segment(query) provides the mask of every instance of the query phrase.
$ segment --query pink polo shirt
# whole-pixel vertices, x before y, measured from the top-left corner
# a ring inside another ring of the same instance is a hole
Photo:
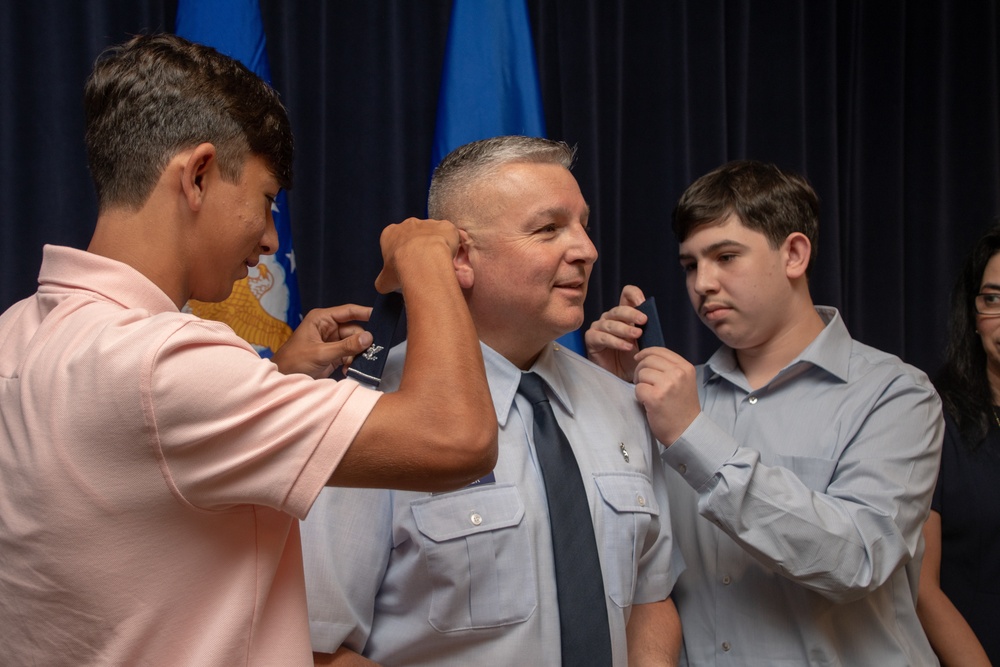
[[[306,514],[380,395],[351,381],[337,382],[281,373],[224,325],[181,313],[164,293],[131,267],[84,251],[46,246],[37,293],[0,315],[0,656],[8,664],[312,665],[297,520]]]

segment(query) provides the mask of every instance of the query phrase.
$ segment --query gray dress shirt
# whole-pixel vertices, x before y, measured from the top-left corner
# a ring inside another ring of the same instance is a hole
[[[698,372],[702,413],[675,444],[665,451],[674,531],[687,565],[673,593],[683,624],[686,664],[775,667],[796,665],[913,666],[938,664],[914,611],[922,549],[921,529],[928,512],[940,457],[943,426],[940,399],[923,373],[890,355],[853,341],[835,308],[816,308],[828,324],[812,344],[765,386],[751,391],[731,349],[723,347]]]
[[[558,616],[546,498],[532,444],[532,407],[517,392],[521,371],[488,347],[483,346],[487,374],[499,424],[499,460],[491,477],[464,489],[444,494],[329,488],[323,491],[302,528],[312,640],[316,651],[331,652],[342,644],[387,665],[559,665]],[[547,347],[533,368],[552,388],[554,413],[572,446],[586,484],[604,578],[615,665],[626,666],[625,628],[632,604],[657,602],[667,598],[683,565],[671,537],[664,469],[658,457],[660,447],[647,427],[632,387],[577,355],[554,344]],[[398,386],[403,350],[396,349],[390,357],[382,387],[388,390]]]

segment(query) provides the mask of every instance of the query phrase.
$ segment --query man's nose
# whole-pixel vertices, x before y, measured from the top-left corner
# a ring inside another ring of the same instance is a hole
[[[586,228],[578,224],[572,229],[573,243],[569,255],[570,261],[581,261],[588,265],[592,264],[596,261],[598,254],[595,245],[594,245]]]

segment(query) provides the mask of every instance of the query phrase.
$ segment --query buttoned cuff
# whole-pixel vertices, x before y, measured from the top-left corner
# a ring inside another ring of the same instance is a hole
[[[661,453],[661,459],[684,478],[689,485],[699,492],[735,453],[738,447],[731,435],[724,431],[703,413],[700,413],[679,438]]]

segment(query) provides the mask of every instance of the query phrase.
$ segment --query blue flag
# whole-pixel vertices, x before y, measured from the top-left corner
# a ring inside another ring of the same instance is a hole
[[[235,283],[232,295],[225,301],[217,304],[192,301],[187,304],[190,310],[201,317],[226,322],[243,338],[253,345],[263,357],[269,357],[284,343],[301,321],[301,309],[286,192],[281,190],[271,208],[280,246],[274,255],[262,256],[257,267],[251,269],[248,277]],[[179,0],[175,33],[189,40],[209,46],[239,61],[269,84],[271,77],[266,51],[266,43],[258,0]]]
[[[431,166],[436,166],[449,151],[469,142],[494,136],[514,134],[545,137],[545,123],[533,43],[525,0],[454,0],[445,56],[436,122],[436,129]]]
[[[432,154],[432,169],[452,150],[469,142],[500,135],[545,136],[545,122],[534,48],[525,0],[454,0],[445,55]],[[562,336],[558,342],[580,354],[584,353],[581,333],[577,331]]]

